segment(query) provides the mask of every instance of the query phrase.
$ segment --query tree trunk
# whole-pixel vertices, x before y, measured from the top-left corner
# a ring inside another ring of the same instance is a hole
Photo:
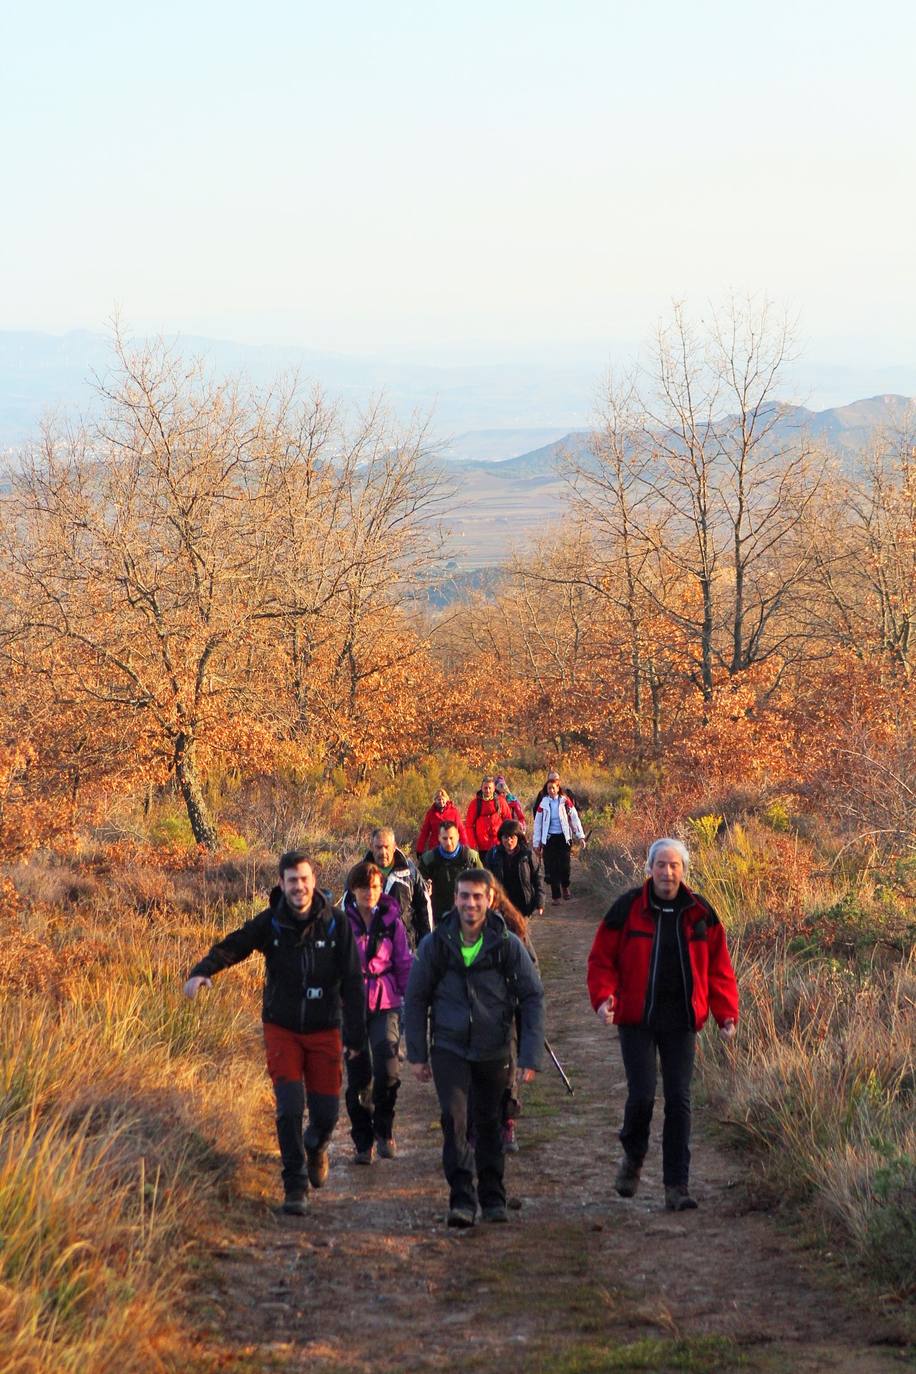
[[[195,842],[214,852],[218,847],[218,834],[203,795],[196,766],[194,742],[181,732],[175,740],[174,753],[175,774],[183,797]]]

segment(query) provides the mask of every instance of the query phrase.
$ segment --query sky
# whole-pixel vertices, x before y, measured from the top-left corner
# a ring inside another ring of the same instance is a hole
[[[162,1],[145,7],[89,0],[39,0],[5,8],[0,27],[0,100],[4,212],[0,219],[0,330],[103,329],[117,311],[131,329],[173,331],[414,361],[599,361],[635,347],[679,299],[700,311],[727,292],[765,294],[797,316],[805,354],[841,365],[916,365],[916,178],[914,172],[916,5],[897,0],[773,0],[765,6],[708,0],[503,0],[362,0]]]

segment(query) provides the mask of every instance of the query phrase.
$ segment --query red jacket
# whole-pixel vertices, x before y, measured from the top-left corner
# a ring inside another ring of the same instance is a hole
[[[650,905],[648,880],[641,888],[629,890],[615,901],[599,927],[589,955],[587,980],[590,999],[595,1010],[609,997],[614,996],[613,1021],[620,1025],[644,1025],[650,990],[658,921]],[[710,1012],[719,1026],[738,1017],[738,990],[721,923],[712,908],[705,900],[685,887],[690,900],[680,915],[681,955],[695,1031],[700,1031]]]
[[[415,846],[418,856],[439,844],[439,828],[445,820],[452,822],[458,827],[460,844],[467,845],[468,842],[464,824],[457,806],[450,799],[440,811],[434,803],[429,809],[424,818]]]
[[[467,842],[481,854],[485,854],[497,844],[499,828],[503,822],[512,818],[509,806],[501,796],[497,795],[488,800],[484,800],[479,790],[468,806],[466,817],[466,827],[469,838]]]

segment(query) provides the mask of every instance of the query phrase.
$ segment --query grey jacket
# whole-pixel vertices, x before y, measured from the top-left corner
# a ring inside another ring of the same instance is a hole
[[[468,969],[461,954],[458,913],[452,910],[420,944],[410,975],[405,1000],[405,1025],[408,1060],[413,1063],[427,1062],[429,1047],[445,1050],[468,1060],[483,1061],[508,1055],[516,1013],[519,1020],[519,1068],[540,1069],[544,1042],[544,992],[538,972],[520,940],[506,928],[504,920],[492,910],[487,913],[482,950]]]

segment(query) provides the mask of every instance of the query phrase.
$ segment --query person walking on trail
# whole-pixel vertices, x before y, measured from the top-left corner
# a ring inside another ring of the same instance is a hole
[[[430,884],[430,888],[433,922],[437,924],[454,905],[458,876],[468,868],[483,868],[483,864],[477,851],[460,842],[458,827],[453,821],[444,821],[439,830],[439,842],[435,849],[426,851],[419,860],[420,871]]]
[[[546,795],[549,783],[555,781],[560,784],[560,791],[578,811],[579,803],[571,790],[562,783],[560,773],[552,768],[548,773],[544,784],[531,804],[532,817],[536,816],[537,810],[540,803]]]
[[[495,777],[487,775],[483,778],[480,788],[468,806],[465,824],[469,845],[482,855],[488,852],[497,842],[498,830],[503,821],[511,818],[511,813],[507,802],[495,793]]]
[[[545,901],[545,886],[541,864],[528,845],[519,822],[514,819],[502,823],[498,833],[499,843],[484,856],[485,866],[499,881],[513,905],[527,918],[542,915]]]
[[[383,893],[382,871],[373,863],[356,864],[348,876],[344,907],[359,955],[366,990],[367,1040],[359,1054],[347,1060],[346,1102],[357,1164],[371,1165],[375,1148],[380,1157],[390,1159],[397,1155],[393,1129],[399,1082],[400,1010],[413,960],[396,898]]]
[[[516,795],[509,790],[508,784],[504,775],[500,774],[495,777],[495,791],[508,805],[510,813],[510,818],[518,821],[523,833],[526,829],[526,818],[524,810]]]
[[[438,844],[440,828],[447,821],[453,821],[458,829],[459,843],[465,846],[468,842],[463,819],[456,804],[451,800],[448,793],[444,787],[440,787],[434,795],[433,805],[427,811],[417,838],[415,848],[418,860],[426,851],[434,848]]]
[[[184,986],[185,995],[193,999],[221,971],[260,951],[265,961],[262,1014],[267,1063],[276,1098],[276,1121],[284,1190],[283,1212],[304,1216],[309,1185],[320,1189],[327,1180],[329,1168],[327,1147],[338,1117],[342,1072],[342,1045],[350,1059],[359,1053],[366,1039],[365,991],[358,953],[347,918],[316,886],[314,867],[303,850],[284,852],[279,861],[279,885],[271,892],[268,908],[218,942],[191,970]],[[307,1129],[303,1131],[306,1105],[309,1113]]]
[[[679,1212],[698,1206],[689,1190],[691,1087],[696,1037],[711,1012],[725,1041],[735,1037],[738,1017],[738,991],[722,925],[710,904],[686,885],[690,854],[677,839],[660,838],[649,847],[644,885],[626,892],[614,902],[597,931],[588,960],[588,989],[592,1005],[604,1025],[616,1024],[628,1089],[620,1140],[624,1150],[613,1185],[622,1198],[635,1196],[648,1146],[656,1086],[657,1058],[661,1064],[664,1098],[662,1150],[665,1208]]]
[[[410,975],[405,1004],[407,1055],[419,1082],[434,1081],[440,1105],[443,1136],[442,1164],[449,1188],[448,1226],[466,1228],[475,1225],[478,1201],[484,1221],[496,1223],[508,1221],[504,1180],[504,1156],[500,1118],[504,1095],[511,1078],[511,1035],[517,1010],[520,1022],[518,1062],[523,1082],[530,1082],[541,1065],[544,1037],[544,996],[540,978],[520,939],[509,932],[503,919],[489,908],[488,874],[471,868],[458,877],[456,907],[421,944]],[[467,1101],[473,1087],[473,1101],[470,1121]],[[474,1140],[473,1150],[468,1140],[469,1127]]]
[[[401,917],[407,930],[409,942],[412,950],[432,927],[432,916],[427,885],[414,864],[396,844],[394,831],[389,827],[377,827],[370,835],[370,847],[363,858],[363,862],[373,862],[381,869],[384,893],[393,896],[398,901]]]
[[[558,775],[552,772],[545,783],[545,794],[536,808],[532,844],[535,855],[543,854],[545,876],[550,887],[553,900],[570,899],[571,848],[574,841],[585,844],[585,837],[578,813],[570,798],[562,790]]]
[[[504,1153],[518,1153],[517,1121],[522,1112],[521,1097],[521,1075],[518,1070],[517,1056],[519,1030],[518,1015],[511,1042],[511,1069],[510,1080],[504,1094],[501,1116],[501,1130]],[[504,888],[492,871],[488,870],[489,898],[489,907],[503,918],[509,930],[521,940],[535,967],[540,973],[536,952],[530,936],[528,921],[509,898]]]

